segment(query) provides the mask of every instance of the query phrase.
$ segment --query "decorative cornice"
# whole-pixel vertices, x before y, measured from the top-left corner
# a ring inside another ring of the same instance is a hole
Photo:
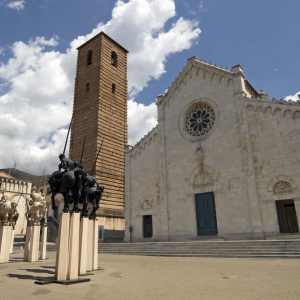
[[[208,78],[210,81],[217,77],[218,79],[218,83],[222,83],[222,79],[225,80],[227,87],[233,79],[237,76],[242,76],[244,79],[244,74],[236,73],[229,71],[227,67],[225,69],[221,66],[219,67],[215,64],[204,62],[200,59],[195,56],[189,58],[186,65],[175,79],[175,80],[164,95],[158,95],[156,104],[159,106],[163,104],[168,103],[170,99],[175,99],[175,95],[176,91],[180,91],[180,87],[181,83],[186,86],[186,76],[189,76],[189,78],[192,78],[192,71],[194,67],[196,70],[196,76],[199,76],[200,70],[203,70],[203,78]]]
[[[264,113],[268,107],[272,109],[272,114],[274,115],[276,110],[280,110],[282,114],[283,118],[285,116],[286,111],[291,111],[292,116],[293,120],[295,118],[295,114],[296,112],[300,112],[300,100],[296,101],[280,99],[281,100],[276,100],[274,97],[272,100],[268,99],[261,99],[260,97],[254,98],[249,98],[244,95],[243,100],[245,101],[246,107],[249,106],[253,106],[255,112],[260,107],[261,107]]]
[[[128,147],[127,154],[128,152],[130,156],[135,157],[138,152],[140,155],[141,150],[146,148],[145,147],[146,143],[150,145],[151,144],[151,140],[154,140],[156,135],[158,134],[158,125],[156,125],[152,130],[147,133],[149,134],[147,134],[136,143],[133,147],[129,148]]]

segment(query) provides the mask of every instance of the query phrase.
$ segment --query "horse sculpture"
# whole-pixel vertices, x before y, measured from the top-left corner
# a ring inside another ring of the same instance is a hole
[[[69,212],[69,204],[74,204],[72,211],[75,212],[79,212],[78,203],[83,205],[82,215],[86,217],[88,214],[88,203],[91,203],[93,205],[93,209],[90,218],[95,218],[96,214],[96,210],[99,208],[99,204],[104,188],[103,186],[100,186],[95,177],[91,176],[83,169],[81,165],[75,162],[72,162],[75,168],[70,171],[61,172],[57,171],[50,176],[48,181],[50,185],[50,189],[52,202],[52,209],[56,210],[57,208],[55,204],[55,196],[59,193],[63,194],[64,200],[64,207],[63,212]],[[68,159],[69,163],[72,160]],[[94,188],[95,184],[98,187]]]
[[[31,214],[31,219],[33,223],[39,224],[42,218],[45,217],[46,219],[45,208],[46,206],[46,210],[47,212],[47,207],[44,195],[34,190],[32,190],[31,193],[31,199],[28,199],[28,197],[26,203],[27,211],[27,215],[30,214]]]
[[[8,225],[12,222],[15,215],[16,214],[18,214],[17,207],[18,204],[16,200],[12,201],[12,194],[7,193],[3,192],[0,201],[0,214],[3,224],[4,225]]]

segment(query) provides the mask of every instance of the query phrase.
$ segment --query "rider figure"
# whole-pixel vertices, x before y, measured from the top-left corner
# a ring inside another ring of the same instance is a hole
[[[73,161],[68,158],[65,158],[64,154],[60,154],[59,157],[59,158],[61,162],[58,167],[59,169],[59,173],[62,169],[66,170],[60,175],[62,175],[67,172],[69,171],[73,171],[74,169],[74,165]]]

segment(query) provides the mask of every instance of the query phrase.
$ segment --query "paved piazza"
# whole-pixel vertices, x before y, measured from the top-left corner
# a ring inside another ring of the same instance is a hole
[[[300,299],[300,289],[299,280],[300,260],[276,260],[242,259],[204,258],[184,258],[133,256],[99,254],[99,266],[103,269],[90,276],[91,282],[66,286],[57,284],[41,285],[34,284],[34,276],[46,277],[51,276],[47,271],[54,271],[55,257],[55,252],[47,252],[49,259],[33,263],[22,262],[23,250],[15,250],[11,257],[11,263],[0,264],[0,280],[1,300],[53,299],[144,299],[201,299],[244,300],[249,299],[253,300],[282,299]]]

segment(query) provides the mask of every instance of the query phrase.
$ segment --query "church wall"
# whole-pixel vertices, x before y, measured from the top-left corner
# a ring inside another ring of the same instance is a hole
[[[263,229],[266,236],[279,233],[278,221],[275,200],[294,199],[297,210],[297,205],[296,201],[299,202],[300,196],[298,183],[300,179],[299,173],[300,163],[300,151],[299,147],[300,133],[300,112],[296,112],[293,116],[290,110],[285,111],[286,107],[282,105],[282,109],[269,107],[263,109],[263,107],[258,105],[254,111],[254,105],[247,104],[247,113],[248,123],[252,145],[258,193],[260,201],[263,224]],[[285,181],[295,185],[291,192],[278,193],[274,193],[273,189],[274,184],[279,181]],[[298,211],[298,220],[300,220]]]
[[[143,215],[152,215],[153,225],[153,238],[144,239],[153,241],[156,237],[161,235],[160,228],[160,198],[159,194],[160,184],[160,156],[158,152],[158,136],[156,130],[146,139],[140,142],[140,145],[137,150],[126,154],[125,175],[125,242],[129,242],[130,240],[129,226],[132,226],[132,241],[144,240],[143,236]]]
[[[183,82],[175,96],[175,100],[170,101],[169,106],[159,106],[159,110],[165,110],[158,113],[164,115],[164,122],[166,137],[166,147],[165,145],[169,217],[169,233],[172,240],[197,237],[197,229],[195,211],[195,194],[210,191],[215,192],[216,211],[219,234],[243,235],[251,234],[251,227],[246,185],[243,172],[243,161],[239,133],[239,127],[235,104],[233,82],[228,85],[224,79],[220,84],[218,78],[211,80],[211,76],[203,78],[204,74],[201,70],[197,76],[194,68],[191,78],[186,75],[186,86]],[[218,125],[214,132],[207,138],[199,142],[192,142],[185,139],[179,132],[178,121],[183,110],[192,100],[202,98],[208,98],[216,104],[220,113],[220,117]],[[200,146],[203,150],[204,158],[204,165],[216,171],[216,179],[211,187],[196,187],[188,181],[196,166],[200,170],[200,166],[195,157],[195,149]]]

